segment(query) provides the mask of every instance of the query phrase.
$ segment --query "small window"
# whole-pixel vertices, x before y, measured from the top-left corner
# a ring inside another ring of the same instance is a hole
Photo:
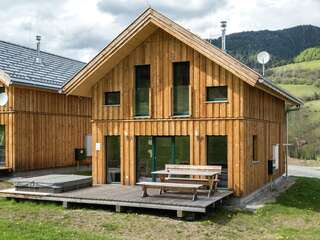
[[[105,95],[105,105],[111,106],[110,105],[116,106],[120,105],[120,93],[119,91],[117,92],[106,92]]]
[[[207,101],[209,102],[222,101],[226,101],[228,97],[227,95],[228,89],[227,91],[227,86],[210,86],[212,87],[207,87],[207,91],[206,93],[207,97]]]
[[[255,135],[253,135],[252,140],[252,160],[253,162],[257,162],[259,161],[258,158],[258,153],[257,146],[258,148],[257,136]]]
[[[5,87],[1,86],[0,87],[0,93],[4,93],[5,91]]]

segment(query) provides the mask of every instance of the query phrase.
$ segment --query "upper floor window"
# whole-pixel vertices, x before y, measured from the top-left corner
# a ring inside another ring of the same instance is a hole
[[[173,115],[188,115],[190,114],[189,109],[189,98],[190,93],[189,86],[190,82],[189,71],[190,65],[189,67],[189,62],[175,62],[177,63],[173,63]]]
[[[212,102],[227,101],[228,97],[228,95],[227,97],[228,91],[227,86],[211,86],[206,88],[206,99],[208,102]]]
[[[119,106],[120,104],[120,91],[115,91],[113,92],[105,92],[105,105],[110,106]]]
[[[150,98],[149,100],[150,90],[150,65],[139,65],[135,66],[135,115],[138,116],[149,116],[149,104]]]

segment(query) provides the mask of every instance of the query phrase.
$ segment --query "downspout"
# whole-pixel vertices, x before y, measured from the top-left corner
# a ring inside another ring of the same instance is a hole
[[[289,148],[288,131],[288,121],[289,113],[291,112],[300,110],[300,105],[296,105],[295,107],[291,108],[287,108],[285,112],[286,112],[286,142],[285,146],[286,151],[285,158],[285,176],[287,179],[288,175],[288,162]]]

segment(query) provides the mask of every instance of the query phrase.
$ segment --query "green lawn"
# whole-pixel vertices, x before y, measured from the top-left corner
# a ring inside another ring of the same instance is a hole
[[[98,239],[215,239],[313,239],[320,239],[320,179],[298,178],[296,184],[290,188],[287,192],[280,195],[276,203],[270,204],[254,213],[242,211],[231,211],[220,208],[209,216],[193,222],[175,220],[173,216],[166,213],[155,213],[149,214],[146,210],[139,213],[116,213],[107,210],[87,209],[79,209],[65,210],[59,205],[24,202],[17,203],[13,201],[0,200],[0,239],[14,240],[27,239],[45,240],[58,239]]]
[[[309,61],[298,63],[294,63],[277,67],[273,68],[274,71],[289,71],[294,70],[292,71],[301,70],[315,70],[319,69],[320,64],[320,60],[315,60],[313,61]]]
[[[307,85],[299,84],[295,85],[289,84],[279,84],[280,87],[286,90],[295,96],[302,98],[304,98],[314,96],[315,93],[320,94],[320,89],[316,87],[313,85]]]

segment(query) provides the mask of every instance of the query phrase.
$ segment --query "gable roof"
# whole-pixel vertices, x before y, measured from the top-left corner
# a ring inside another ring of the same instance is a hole
[[[6,85],[11,84],[16,84],[56,90],[60,90],[66,81],[67,81],[83,67],[85,63],[75,60],[42,51],[40,53],[41,59],[41,63],[36,62],[37,51],[34,49],[3,41],[0,40],[0,69],[10,77],[10,83],[1,82]]]
[[[96,56],[80,71],[64,85],[63,89],[67,94],[85,96],[91,96],[91,87],[98,81],[118,63],[153,33],[160,28],[173,36],[179,40],[197,51],[204,56],[218,64],[250,85],[255,87],[258,82],[264,86],[259,86],[260,89],[268,88],[283,99],[298,105],[302,104],[301,100],[276,87],[271,88],[265,81],[258,81],[263,79],[261,75],[223,51],[214,46],[205,40],[187,30],[163,15],[149,7],[131,24],[110,43]],[[277,88],[275,92],[273,88]]]

